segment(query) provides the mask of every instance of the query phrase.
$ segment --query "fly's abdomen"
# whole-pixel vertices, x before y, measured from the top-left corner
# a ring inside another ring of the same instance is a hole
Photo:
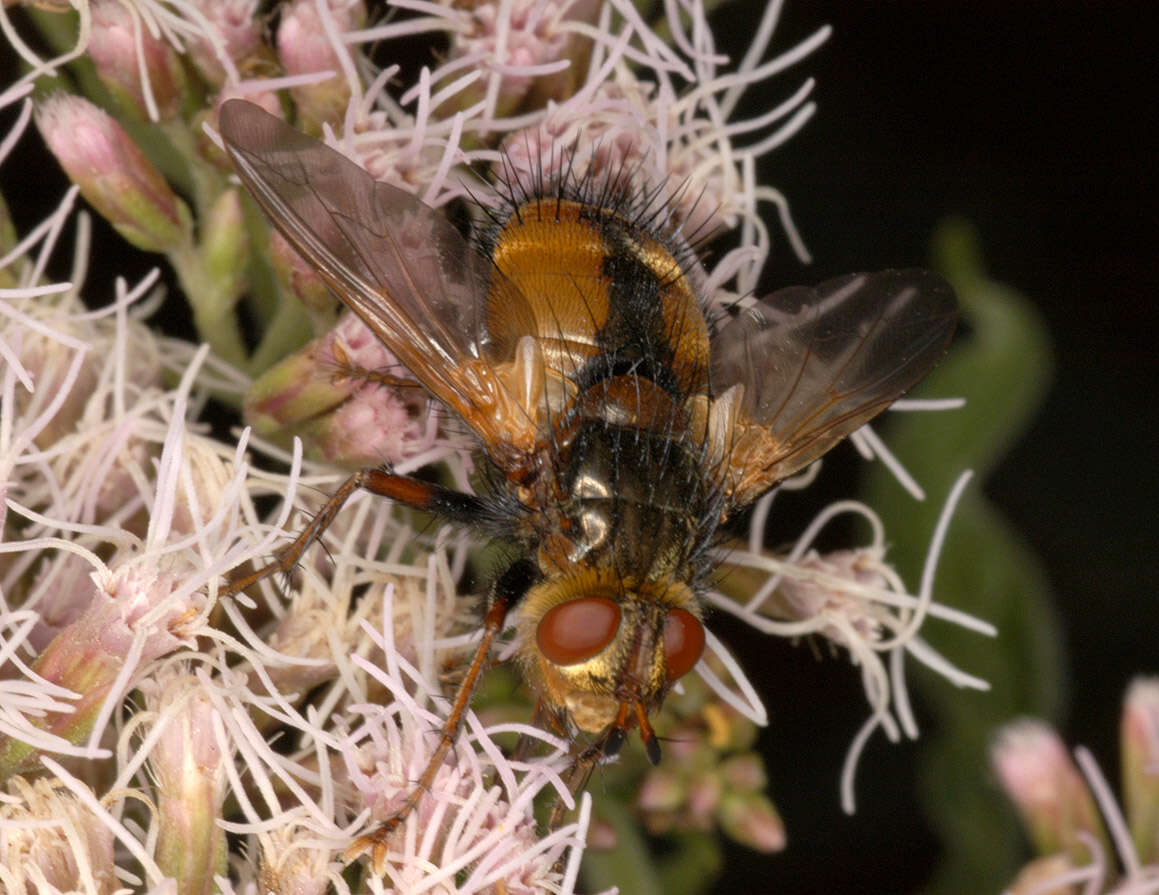
[[[487,306],[487,330],[494,352],[503,358],[522,337],[531,336],[538,342],[548,366],[564,377],[576,378],[595,361],[611,357],[621,366],[645,361],[665,367],[673,377],[672,391],[687,395],[706,391],[709,351],[708,328],[690,280],[671,249],[641,227],[616,212],[564,199],[536,198],[518,207],[493,237],[492,262],[500,275],[494,278]]]

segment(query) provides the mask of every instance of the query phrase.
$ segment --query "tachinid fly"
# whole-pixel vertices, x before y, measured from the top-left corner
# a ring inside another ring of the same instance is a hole
[[[520,557],[491,585],[480,643],[460,685],[431,763],[399,813],[348,851],[384,854],[389,834],[422,797],[459,732],[470,698],[509,613],[515,613],[518,662],[539,700],[538,715],[559,730],[591,734],[593,745],[576,753],[576,772],[619,750],[629,730],[638,729],[650,761],[660,761],[660,749],[649,720],[675,681],[696,666],[705,643],[703,590],[715,567],[710,551],[722,523],[887,407],[938,363],[954,327],[957,306],[950,287],[936,274],[913,269],[847,276],[810,288],[787,288],[746,306],[711,313],[695,258],[679,239],[607,192],[559,187],[519,194],[502,218],[478,238],[466,239],[444,216],[250,103],[232,99],[221,108],[221,133],[241,179],[282,234],[434,398],[460,419],[477,440],[481,469],[478,495],[462,493],[376,467],[351,475],[308,526],[269,566],[233,579],[226,593],[235,593],[275,571],[290,570],[355,490],[362,488],[514,544]]]

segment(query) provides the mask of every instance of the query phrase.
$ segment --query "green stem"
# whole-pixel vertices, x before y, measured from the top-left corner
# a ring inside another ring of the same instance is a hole
[[[188,244],[168,254],[186,298],[193,312],[194,322],[199,339],[208,343],[216,355],[239,369],[248,369],[247,353],[234,311],[239,295],[221,295],[207,279],[198,253],[192,244]]]
[[[256,376],[304,344],[312,330],[309,316],[301,303],[284,295],[267,326],[249,364],[249,369],[252,375]]]

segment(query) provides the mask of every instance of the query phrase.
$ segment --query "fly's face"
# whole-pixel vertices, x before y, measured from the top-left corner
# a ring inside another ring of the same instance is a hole
[[[605,755],[617,751],[627,730],[638,726],[650,759],[658,762],[659,754],[648,718],[674,682],[692,669],[700,658],[706,641],[697,599],[686,585],[671,580],[664,583],[626,581],[614,574],[590,569],[544,581],[530,590],[519,610],[518,635],[521,662],[540,695],[546,711],[558,721],[589,734],[606,734]]]

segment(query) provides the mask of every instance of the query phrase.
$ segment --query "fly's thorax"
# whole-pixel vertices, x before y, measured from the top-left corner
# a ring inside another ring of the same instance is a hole
[[[579,730],[595,734],[639,708],[648,713],[658,707],[669,687],[696,664],[705,645],[701,606],[691,589],[681,581],[627,581],[609,570],[578,568],[567,574],[544,579],[525,596],[518,611],[518,637],[521,665],[549,710],[562,715]]]
[[[619,212],[566,199],[534,198],[515,209],[490,240],[491,260],[495,271],[486,309],[487,338],[500,357],[527,334],[537,338],[549,366],[567,376],[576,376],[591,360],[610,355],[630,364],[643,358],[671,369],[682,394],[702,393],[708,388],[709,330],[688,271],[674,253],[674,249]]]
[[[633,422],[623,426],[595,416],[578,421],[558,465],[557,497],[543,517],[546,526],[538,543],[540,565],[548,575],[564,573],[577,564],[614,570],[618,575],[649,580],[695,580],[703,560],[704,549],[718,521],[711,481],[707,481],[701,458],[701,445],[678,434],[645,428]]]

